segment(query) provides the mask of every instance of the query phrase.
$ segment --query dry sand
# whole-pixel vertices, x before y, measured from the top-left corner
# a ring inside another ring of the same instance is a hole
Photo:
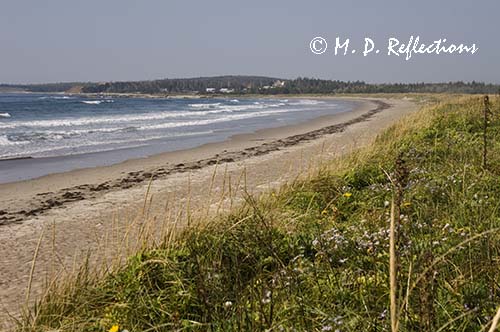
[[[64,274],[80,263],[88,252],[98,252],[97,256],[109,263],[108,258],[123,254],[122,238],[129,224],[150,219],[158,224],[172,223],[174,219],[185,220],[187,214],[193,213],[199,216],[216,212],[222,207],[228,207],[241,201],[242,187],[254,194],[277,187],[291,180],[317,164],[370,143],[385,128],[406,114],[416,110],[417,106],[409,100],[389,99],[358,99],[359,107],[350,112],[321,117],[299,125],[263,130],[252,134],[238,135],[224,142],[209,144],[188,150],[166,153],[146,158],[127,161],[113,166],[92,168],[45,176],[38,179],[0,185],[0,329],[7,318],[7,311],[15,315],[24,303],[35,251],[40,240],[32,282],[31,301],[40,296],[46,279],[58,274]],[[146,204],[144,199],[149,192]]]

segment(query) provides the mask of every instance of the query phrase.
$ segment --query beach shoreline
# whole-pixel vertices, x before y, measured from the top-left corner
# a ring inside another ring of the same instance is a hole
[[[81,263],[92,252],[96,265],[116,256],[127,257],[119,243],[125,229],[138,218],[142,218],[147,205],[147,218],[162,223],[186,219],[189,213],[205,216],[221,211],[241,202],[246,194],[256,194],[275,189],[295,179],[314,166],[367,145],[374,140],[379,133],[399,119],[417,109],[416,104],[410,100],[352,98],[360,102],[355,110],[315,119],[301,124],[237,135],[228,140],[191,149],[165,153],[145,158],[130,160],[116,165],[85,169],[49,175],[36,179],[0,185],[0,218],[4,218],[0,225],[0,254],[2,258],[0,274],[0,312],[6,311],[14,315],[23,306],[27,284],[31,281],[32,301],[42,294],[45,282],[54,272],[65,273]],[[37,254],[35,272],[30,274],[35,250]],[[15,219],[5,219],[13,212]]]
[[[14,153],[12,157],[0,158],[0,184],[16,183],[41,178],[45,176],[85,169],[112,166],[136,160],[141,168],[145,159],[158,156],[158,160],[164,159],[165,154],[180,151],[193,151],[194,155],[198,153],[198,148],[204,149],[208,146],[228,141],[230,147],[243,140],[249,135],[253,135],[256,141],[266,137],[284,138],[291,135],[317,129],[324,123],[331,123],[335,116],[340,113],[356,110],[360,102],[352,98],[320,98],[292,97],[288,99],[304,100],[314,102],[322,99],[321,104],[331,100],[348,101],[344,104],[322,107],[326,110],[330,110],[328,114],[314,114],[317,110],[311,109],[314,113],[307,119],[298,118],[291,121],[287,119],[286,121],[273,119],[271,123],[252,124],[249,128],[238,129],[236,132],[226,128],[216,128],[200,133],[195,132],[191,135],[185,135],[172,136],[172,140],[163,142],[161,147],[156,143],[114,147],[96,151],[82,152],[74,149],[65,154],[45,155],[29,154],[23,154],[19,156]],[[189,143],[179,143],[173,139],[177,137],[185,137]],[[310,110],[305,109],[295,113],[306,113]],[[216,150],[218,146],[214,146],[211,150]],[[250,98],[253,104],[254,99]],[[189,130],[185,133],[190,134]]]
[[[234,135],[223,141],[207,143],[192,148],[160,153],[145,157],[130,159],[110,165],[80,168],[64,172],[56,172],[39,177],[25,180],[0,183],[0,197],[5,197],[0,202],[0,227],[5,224],[16,223],[41,215],[46,211],[75,201],[96,197],[99,193],[130,188],[141,183],[177,173],[195,170],[210,165],[239,161],[281,149],[342,130],[353,122],[364,121],[368,117],[388,107],[386,103],[377,100],[353,98],[339,98],[354,101],[358,104],[352,110],[322,116],[296,124],[258,130],[254,132]],[[0,160],[0,167],[16,167],[21,163],[43,163],[81,157],[81,156]],[[91,158],[99,158],[102,153],[90,153],[83,156]]]

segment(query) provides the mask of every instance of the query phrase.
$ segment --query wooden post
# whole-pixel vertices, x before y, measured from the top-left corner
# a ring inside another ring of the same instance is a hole
[[[487,137],[488,117],[489,112],[490,114],[489,105],[489,99],[488,95],[484,95],[484,116],[483,121],[484,119],[483,128],[483,168],[485,168],[486,170],[487,164]]]
[[[408,181],[409,173],[408,169],[403,158],[403,154],[401,152],[396,160],[395,171],[395,177],[393,181],[394,191],[391,207],[390,229],[389,238],[389,267],[390,297],[390,306],[391,332],[399,332],[399,322],[398,297],[398,276],[400,261],[398,250],[401,230],[401,206],[403,202],[404,195],[404,191]]]

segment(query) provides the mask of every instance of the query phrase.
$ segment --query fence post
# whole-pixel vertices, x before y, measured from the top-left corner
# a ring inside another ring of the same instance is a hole
[[[483,168],[485,168],[486,170],[487,164],[487,137],[488,117],[489,112],[490,114],[489,105],[489,96],[485,94],[484,99],[484,114],[483,121],[484,119],[483,128]]]

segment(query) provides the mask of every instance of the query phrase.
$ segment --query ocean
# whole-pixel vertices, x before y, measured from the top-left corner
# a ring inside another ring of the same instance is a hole
[[[80,168],[109,165],[129,159],[144,157],[158,153],[186,149],[212,142],[222,141],[236,134],[249,133],[261,129],[277,127],[300,123],[317,117],[351,110],[355,104],[349,101],[284,98],[236,98],[172,99],[94,97],[46,94],[0,94],[0,182],[10,182]],[[38,170],[33,160],[28,158],[42,159],[49,165]],[[12,159],[19,160],[15,164]]]

